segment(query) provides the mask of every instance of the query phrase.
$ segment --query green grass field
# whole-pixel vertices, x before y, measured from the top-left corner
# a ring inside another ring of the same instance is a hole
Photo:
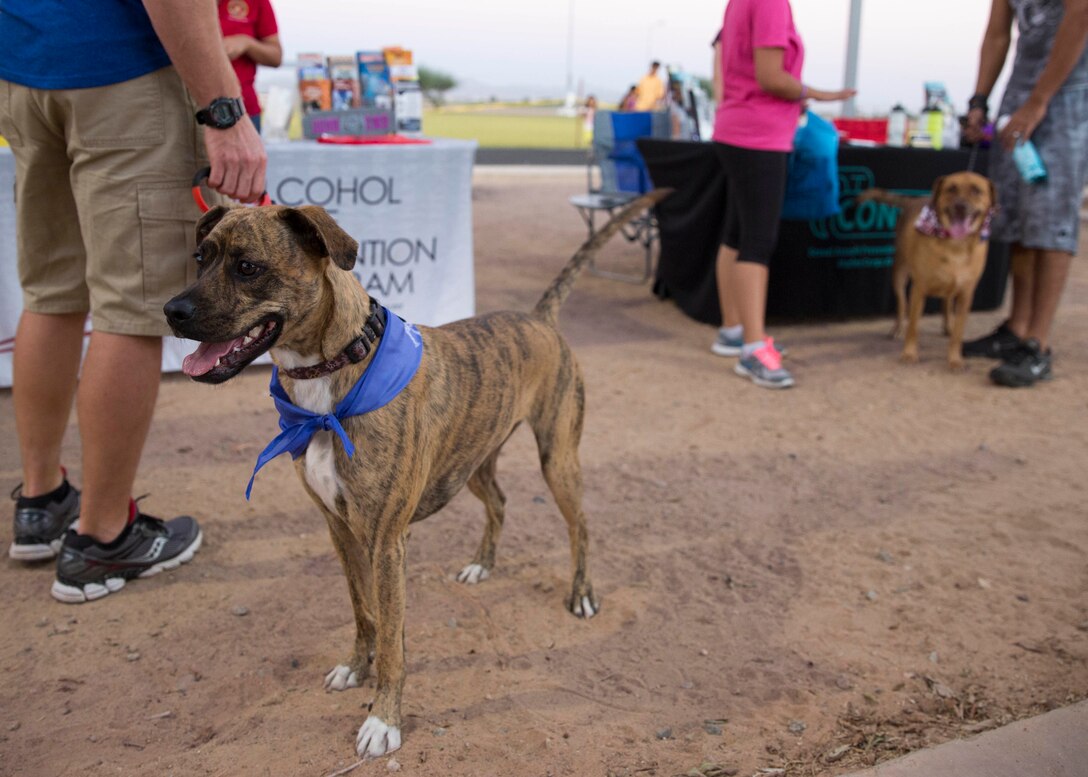
[[[472,109],[451,106],[440,109],[427,109],[423,118],[423,131],[428,136],[476,140],[481,147],[501,147],[571,149],[585,148],[588,142],[583,131],[581,117],[566,117],[557,115],[554,108],[543,109],[539,108],[520,109],[509,105],[504,108]]]

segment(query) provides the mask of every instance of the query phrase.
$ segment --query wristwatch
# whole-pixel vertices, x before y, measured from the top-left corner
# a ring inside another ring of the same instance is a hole
[[[196,112],[195,117],[197,122],[215,129],[226,129],[235,125],[240,118],[246,114],[243,105],[241,98],[220,97],[213,100],[207,107]]]

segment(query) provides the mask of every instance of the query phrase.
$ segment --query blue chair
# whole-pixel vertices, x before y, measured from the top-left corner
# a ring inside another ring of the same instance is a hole
[[[634,141],[641,137],[668,136],[667,115],[647,112],[597,112],[592,145],[587,163],[587,194],[571,196],[570,201],[586,224],[590,239],[596,232],[596,214],[603,212],[610,218],[632,200],[653,189],[648,170]],[[634,283],[643,283],[651,278],[653,273],[653,248],[657,235],[657,225],[652,210],[648,209],[623,226],[621,233],[627,241],[643,246],[645,259],[642,273],[622,273],[598,269],[591,260],[588,271],[597,276]]]

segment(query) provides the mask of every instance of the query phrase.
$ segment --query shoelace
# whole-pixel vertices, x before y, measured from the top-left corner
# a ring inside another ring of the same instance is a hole
[[[782,366],[781,359],[781,355],[775,347],[773,338],[767,337],[761,347],[754,351],[752,355],[769,370],[774,371],[780,370]]]

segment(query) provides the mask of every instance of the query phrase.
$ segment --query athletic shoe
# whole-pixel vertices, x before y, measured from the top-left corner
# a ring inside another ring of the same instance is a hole
[[[741,355],[744,343],[743,336],[738,338],[730,338],[723,330],[719,328],[715,342],[711,345],[711,350],[714,354],[726,357],[733,357]],[[776,345],[777,350],[781,356],[785,356],[789,352],[784,346]]]
[[[962,352],[964,357],[979,357],[1005,360],[1014,352],[1021,343],[1021,339],[1009,329],[1006,321],[1001,324],[991,334],[962,343]]]
[[[781,355],[775,347],[772,338],[766,338],[763,344],[748,357],[742,357],[735,366],[734,371],[739,375],[750,378],[756,385],[766,388],[777,389],[787,388],[795,385],[791,374],[781,364]]]
[[[1005,361],[990,372],[990,378],[996,384],[1008,387],[1032,387],[1036,382],[1051,380],[1052,355],[1049,348],[1044,352],[1036,339],[1030,338],[1021,343],[1013,353],[1006,357]]]
[[[72,530],[65,534],[57,564],[57,576],[52,588],[53,598],[66,603],[80,603],[101,598],[122,588],[127,580],[150,577],[162,571],[175,568],[191,560],[202,543],[202,534],[196,521],[187,515],[166,522],[138,512],[134,520],[112,543],[100,544],[89,536],[81,535]]]
[[[9,549],[10,558],[25,562],[53,559],[61,547],[64,534],[78,519],[80,508],[80,492],[69,485],[68,493],[62,498],[42,506],[30,506],[35,500],[21,496],[21,484],[11,494],[11,498],[16,501],[13,526],[13,541]]]

